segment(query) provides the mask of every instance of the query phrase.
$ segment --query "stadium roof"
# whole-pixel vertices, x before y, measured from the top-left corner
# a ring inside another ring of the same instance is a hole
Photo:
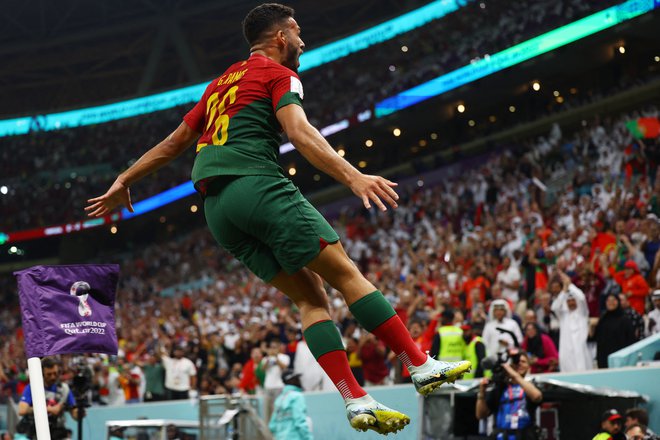
[[[87,2],[73,0],[26,2],[12,0],[5,4],[0,17],[0,57],[11,62],[0,64],[0,116],[12,116],[75,107],[142,95],[208,79],[229,62],[246,54],[247,46],[242,36],[240,23],[246,12],[261,1],[219,0],[116,0],[112,2]],[[308,49],[403,13],[429,2],[424,0],[367,0],[357,3],[352,0],[336,0],[331,2],[292,0],[284,3],[294,6]]]

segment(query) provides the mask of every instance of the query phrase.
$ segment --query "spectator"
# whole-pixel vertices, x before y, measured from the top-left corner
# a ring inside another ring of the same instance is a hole
[[[560,328],[560,323],[559,318],[552,309],[552,298],[560,293],[562,289],[562,283],[558,280],[554,280],[549,283],[549,288],[552,293],[546,292],[541,293],[539,297],[539,303],[536,310],[538,323],[542,330],[552,338],[556,346],[559,346]]]
[[[111,365],[108,370],[107,387],[108,388],[107,403],[109,405],[119,405],[125,403],[125,395],[120,380],[121,372],[120,374],[119,366]]]
[[[588,309],[585,297],[582,291],[573,284],[565,273],[561,272],[562,290],[553,301],[552,310],[560,319],[559,362],[560,371],[565,372],[585,371],[593,368],[593,361],[587,342],[589,335],[589,326]]]
[[[525,327],[525,336],[522,343],[521,348],[529,354],[529,360],[532,374],[552,372],[557,370],[558,362],[558,353],[553,341],[550,337],[542,333],[538,324],[532,323],[528,323]]]
[[[258,347],[254,347],[251,351],[250,359],[243,365],[240,378],[239,389],[243,392],[252,395],[256,394],[257,390],[260,385],[256,373],[256,369],[264,357],[262,350]]]
[[[519,303],[519,291],[521,279],[521,274],[519,268],[511,263],[511,258],[507,257],[504,257],[502,263],[502,269],[497,274],[496,280],[502,287],[502,296],[515,304]]]
[[[619,298],[620,304],[626,318],[631,322],[635,341],[641,340],[644,336],[644,329],[645,325],[644,320],[640,314],[634,309],[630,305],[627,294],[620,293]]]
[[[511,310],[509,307],[508,302],[502,299],[493,300],[489,309],[489,319],[484,328],[483,337],[486,348],[486,352],[492,355],[513,347],[519,347],[522,340],[522,334],[518,323],[511,318]]]
[[[386,346],[371,333],[364,331],[359,339],[358,348],[359,356],[362,362],[362,368],[366,386],[382,385],[386,385],[391,383],[389,379],[389,371],[386,362]]]
[[[649,436],[655,436],[655,433],[648,428],[649,422],[649,416],[647,410],[638,407],[628,409],[625,414],[625,428],[627,429],[635,425],[643,425],[645,432],[643,433]]]
[[[148,354],[146,363],[141,364],[144,373],[145,385],[144,402],[154,401],[160,401],[165,399],[166,395],[164,386],[165,378],[165,370],[159,357],[153,354]]]
[[[636,423],[625,427],[625,436],[626,440],[645,440],[649,438],[647,428],[643,425]]]
[[[601,293],[605,286],[605,282],[600,274],[595,273],[589,265],[583,264],[583,267],[577,269],[579,274],[574,283],[578,289],[579,289],[584,293],[588,308],[590,318],[596,318],[600,316],[601,310]]]
[[[165,372],[165,387],[168,394],[168,399],[173,400],[186,399],[195,395],[196,389],[196,368],[192,361],[184,356],[184,349],[178,345],[173,348],[173,357],[169,357],[166,351],[161,351],[161,355]]]
[[[363,387],[365,383],[363,365],[358,349],[359,347],[359,342],[357,338],[352,337],[347,338],[346,346],[347,354],[349,360],[349,364],[352,373],[356,379],[357,382]]]
[[[596,327],[594,337],[597,344],[597,362],[599,368],[608,368],[608,356],[613,353],[635,342],[633,329],[631,323],[625,316],[623,310],[621,309],[619,299],[617,295],[611,294],[606,297],[606,311],[600,319]]]
[[[335,389],[332,382],[313,356],[304,339],[299,341],[296,347],[295,357],[293,362],[294,368],[294,372],[300,375],[300,383],[304,391],[331,391]]]
[[[276,339],[272,339],[267,350],[267,356],[262,359],[261,364],[265,370],[264,391],[265,420],[269,421],[273,410],[273,406],[275,399],[280,393],[284,387],[282,379],[282,373],[290,366],[290,357],[282,353],[282,345],[280,341]]]
[[[121,364],[119,369],[120,375],[118,379],[119,383],[122,388],[124,393],[125,403],[139,403],[141,400],[141,394],[140,389],[143,385],[144,379],[143,374],[139,366],[126,362]]]
[[[650,290],[647,282],[639,272],[637,264],[633,260],[628,260],[624,265],[624,270],[616,273],[610,268],[610,272],[614,279],[621,287],[622,293],[628,297],[630,302],[631,307],[641,315],[645,314],[645,302]]]
[[[654,306],[653,310],[649,312],[648,316],[647,333],[648,336],[653,335],[660,332],[660,289],[653,291],[652,298],[653,306]]]

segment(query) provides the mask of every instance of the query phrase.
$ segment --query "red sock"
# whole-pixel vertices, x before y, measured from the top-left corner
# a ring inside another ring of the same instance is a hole
[[[391,349],[395,352],[401,361],[406,367],[422,365],[427,359],[427,354],[421,351],[410,335],[410,333],[401,320],[398,315],[394,315],[374,329],[372,333],[385,343]]]
[[[354,377],[349,365],[346,352],[342,350],[336,350],[324,354],[317,359],[323,369],[328,375],[339,391],[344,399],[361,397],[367,394],[360,386]]]

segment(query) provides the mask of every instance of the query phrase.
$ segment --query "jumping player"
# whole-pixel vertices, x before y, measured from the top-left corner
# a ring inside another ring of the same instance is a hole
[[[443,383],[454,381],[470,369],[470,362],[440,362],[428,356],[419,349],[387,300],[359,271],[346,254],[335,231],[284,174],[277,161],[281,130],[285,132],[298,151],[315,167],[349,187],[368,210],[374,203],[382,212],[387,209],[384,203],[397,208],[396,184],[380,176],[364,175],[338,155],[307,119],[302,107],[303,87],[296,72],[304,46],[292,8],[269,2],[254,8],[243,21],[243,30],[250,47],[250,57],[234,64],[209,84],[201,99],[172,134],[148,151],[134,164],[119,176],[104,195],[89,200],[86,210],[91,217],[104,216],[121,204],[132,210],[129,186],[170,162],[198,139],[192,177],[195,187],[203,196],[206,221],[216,241],[262,279],[285,293],[297,306],[301,313],[304,337],[311,351],[344,398],[348,420],[353,428],[364,431],[370,429],[382,434],[399,431],[409,422],[409,417],[377,402],[359,386],[351,372],[340,335],[331,319],[324,280],[342,294],[351,312],[364,328],[385,342],[408,368],[417,391],[426,396]]]

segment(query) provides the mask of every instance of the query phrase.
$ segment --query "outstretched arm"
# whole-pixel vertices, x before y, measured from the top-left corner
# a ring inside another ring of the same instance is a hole
[[[369,210],[372,201],[382,212],[387,209],[383,201],[394,208],[398,206],[396,202],[398,196],[393,189],[397,184],[382,177],[363,174],[337,153],[317,130],[309,123],[302,107],[295,105],[288,105],[279,109],[276,114],[278,121],[297,150],[315,167],[351,189],[355,195],[363,201],[365,207]]]
[[[199,137],[199,133],[190,128],[186,123],[182,122],[177,129],[166,138],[148,151],[143,156],[124,172],[120,174],[107,192],[101,196],[87,200],[89,204],[85,209],[90,217],[100,217],[109,213],[119,205],[124,205],[133,213],[130,195],[129,187],[134,183],[164,166],[177,157]]]

